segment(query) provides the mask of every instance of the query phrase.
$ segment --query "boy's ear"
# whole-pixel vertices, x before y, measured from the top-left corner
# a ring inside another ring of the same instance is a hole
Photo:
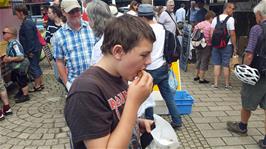
[[[115,45],[114,47],[113,45],[112,51],[112,55],[113,55],[115,59],[120,60],[121,60],[121,57],[125,54],[124,51],[123,47],[120,45]]]

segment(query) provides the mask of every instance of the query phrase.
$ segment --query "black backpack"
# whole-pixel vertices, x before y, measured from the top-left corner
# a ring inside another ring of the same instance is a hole
[[[260,25],[263,30],[264,31],[260,34],[255,48],[253,60],[252,59],[251,67],[258,69],[259,72],[261,76],[266,77],[266,24],[262,24]]]
[[[164,58],[168,64],[172,64],[170,63],[175,62],[179,59],[180,56],[181,46],[175,35],[171,32],[165,29],[165,28],[164,26],[165,31],[165,35],[164,52]]]
[[[202,49],[206,47],[207,45],[206,39],[205,39],[203,30],[199,29],[195,29],[195,30],[192,34],[192,40],[191,42],[193,47],[197,49]]]
[[[226,23],[230,17],[231,16],[227,16],[223,22],[220,21],[219,16],[217,16],[217,23],[213,32],[212,39],[212,46],[215,48],[219,48],[217,49],[224,48],[226,47],[228,42],[230,38],[230,36],[227,29]]]

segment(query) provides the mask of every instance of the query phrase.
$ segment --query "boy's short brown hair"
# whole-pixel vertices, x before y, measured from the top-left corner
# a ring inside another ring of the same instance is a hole
[[[136,46],[137,46],[140,41],[144,39],[148,40],[152,43],[155,42],[156,38],[154,33],[151,27],[141,19],[135,16],[132,16],[126,14],[122,16],[117,18],[112,18],[108,23],[104,31],[104,39],[101,48],[103,54],[107,54],[107,53],[111,54],[111,49],[116,45],[121,45],[126,54],[128,52]]]

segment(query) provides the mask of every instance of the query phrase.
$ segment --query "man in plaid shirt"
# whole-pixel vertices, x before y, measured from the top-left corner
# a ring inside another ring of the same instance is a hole
[[[52,38],[52,43],[54,47],[54,56],[58,69],[59,74],[62,81],[65,85],[68,90],[70,89],[72,83],[76,77],[80,75],[83,71],[89,68],[91,59],[92,51],[95,42],[95,38],[91,29],[87,23],[81,20],[81,7],[77,0],[64,0],[61,2],[61,6],[63,14],[67,19],[66,24],[61,27],[54,35],[53,40]]]

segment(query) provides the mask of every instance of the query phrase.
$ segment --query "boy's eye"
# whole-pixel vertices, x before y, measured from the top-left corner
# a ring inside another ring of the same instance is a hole
[[[150,54],[142,54],[141,56],[145,58],[146,57]]]

